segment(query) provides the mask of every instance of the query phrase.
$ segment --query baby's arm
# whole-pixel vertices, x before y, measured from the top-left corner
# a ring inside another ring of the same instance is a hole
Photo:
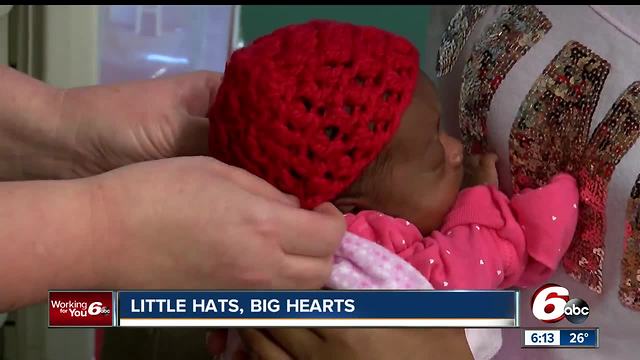
[[[567,175],[558,175],[548,185],[537,190],[526,191],[515,197],[511,203],[505,195],[492,186],[477,186],[461,191],[440,232],[435,230],[429,237],[423,238],[416,227],[402,219],[397,219],[372,211],[347,216],[349,231],[376,242],[400,256],[417,268],[437,289],[493,289],[541,282],[554,271],[572,239],[577,217],[577,210],[572,206],[577,203],[578,194],[574,179]]]
[[[525,270],[516,285],[523,287],[536,285],[545,281],[554,273],[573,239],[578,219],[579,194],[576,180],[568,174],[559,174],[552,178],[549,184],[537,189],[527,189],[513,196],[511,200],[511,209],[524,230],[526,238],[526,246],[527,260]]]

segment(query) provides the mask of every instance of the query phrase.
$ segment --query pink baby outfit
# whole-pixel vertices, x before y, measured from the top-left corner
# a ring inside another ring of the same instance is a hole
[[[569,175],[559,173],[547,185],[534,190],[528,189],[516,195],[510,200],[494,186],[477,186],[461,191],[453,207],[444,220],[442,229],[425,238],[414,225],[403,219],[394,218],[375,211],[366,211],[347,215],[348,231],[361,237],[377,243],[407,261],[428,279],[435,289],[498,289],[516,286],[523,287],[541,284],[553,274],[572,240],[577,222],[578,208],[578,191],[575,179]]]

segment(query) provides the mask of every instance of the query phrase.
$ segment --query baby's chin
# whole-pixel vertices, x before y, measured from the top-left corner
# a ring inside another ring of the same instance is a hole
[[[455,186],[452,186],[447,192],[447,193],[437,207],[424,212],[420,217],[420,221],[415,224],[418,228],[423,236],[429,236],[432,232],[441,228],[447,215],[454,205],[456,201],[457,195],[461,189],[462,181]]]
[[[420,218],[421,220],[415,222],[414,224],[418,229],[423,236],[429,236],[432,232],[440,229],[444,222],[448,209],[445,211],[439,211],[436,213],[432,212],[423,214]]]

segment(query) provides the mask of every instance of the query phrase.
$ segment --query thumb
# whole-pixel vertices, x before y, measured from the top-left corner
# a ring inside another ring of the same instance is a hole
[[[315,211],[322,214],[328,215],[334,217],[338,217],[342,218],[343,216],[339,209],[332,204],[327,202],[328,203],[323,203],[317,206],[314,210]]]

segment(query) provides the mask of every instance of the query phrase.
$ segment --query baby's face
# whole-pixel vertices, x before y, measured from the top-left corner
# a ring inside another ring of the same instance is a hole
[[[425,75],[420,74],[412,102],[404,114],[399,128],[384,152],[355,185],[343,198],[336,201],[336,205],[344,211],[354,211],[368,209],[380,211],[386,214],[407,219],[417,226],[424,235],[439,228],[445,216],[452,206],[461,187],[463,176],[463,151],[461,143],[439,129],[440,109],[438,97],[431,81]]]

